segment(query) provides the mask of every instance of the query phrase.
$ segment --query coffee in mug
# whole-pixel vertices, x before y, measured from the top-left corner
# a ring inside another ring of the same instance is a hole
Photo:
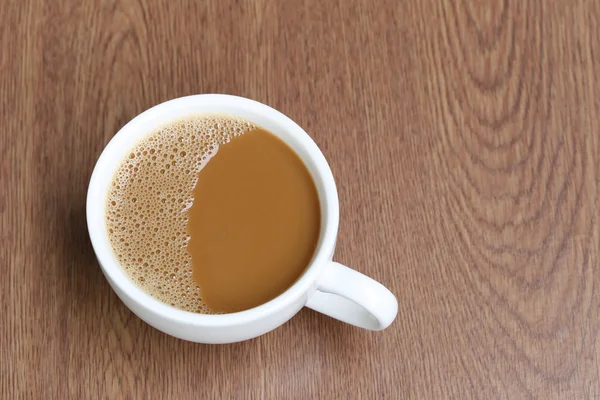
[[[110,243],[117,259],[131,280],[153,297],[182,310],[206,314],[230,313],[246,310],[265,303],[281,294],[297,280],[311,261],[319,238],[321,218],[318,193],[310,173],[295,152],[279,138],[255,124],[241,118],[227,115],[195,115],[172,121],[143,137],[123,159],[113,178],[107,198],[106,223]]]

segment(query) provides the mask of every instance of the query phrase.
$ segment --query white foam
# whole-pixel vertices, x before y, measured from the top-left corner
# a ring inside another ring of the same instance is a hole
[[[123,161],[113,179],[106,206],[106,222],[113,251],[129,277],[144,290],[161,301],[187,311],[212,314],[211,310],[203,303],[198,286],[193,279],[191,258],[186,248],[189,240],[187,233],[188,211],[193,203],[193,190],[197,182],[197,174],[216,153],[220,144],[228,143],[232,138],[257,127],[245,120],[237,117],[213,115],[209,116],[196,116],[174,121],[147,136],[135,146]]]

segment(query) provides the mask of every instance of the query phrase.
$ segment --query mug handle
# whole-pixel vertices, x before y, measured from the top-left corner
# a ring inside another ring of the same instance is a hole
[[[339,320],[369,330],[382,330],[389,326],[396,316],[398,308],[398,304],[394,295],[380,283],[354,270],[336,262],[331,261],[325,271],[317,281],[317,289],[308,300],[305,306]]]

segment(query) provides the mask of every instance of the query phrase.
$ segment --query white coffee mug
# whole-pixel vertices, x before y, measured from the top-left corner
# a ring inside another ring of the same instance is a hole
[[[273,108],[249,99],[227,95],[208,94],[178,98],[158,105],[142,113],[127,124],[116,134],[103,151],[92,173],[87,198],[87,222],[92,244],[102,270],[112,288],[129,309],[146,322],[160,331],[182,339],[203,343],[228,343],[250,339],[273,330],[287,321],[305,306],[345,322],[371,330],[381,330],[390,325],[397,313],[397,301],[393,294],[378,282],[354,270],[332,261],[339,222],[339,206],[336,186],[329,166],[320,150],[306,132],[290,119]],[[286,291],[271,301],[246,311],[220,315],[205,315],[180,310],[158,300],[137,287],[120,266],[111,248],[105,223],[106,199],[109,187],[117,168],[132,148],[141,138],[174,119],[203,113],[210,114],[218,113],[242,117],[273,133],[287,143],[301,158],[310,172],[317,187],[321,208],[321,230],[316,252],[302,276]]]

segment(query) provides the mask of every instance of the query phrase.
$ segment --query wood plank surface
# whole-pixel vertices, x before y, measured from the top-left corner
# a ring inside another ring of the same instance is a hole
[[[0,17],[0,399],[173,398],[290,399],[600,399],[600,159],[600,2],[595,0],[537,1],[432,0],[242,1],[121,0],[81,1],[1,0]],[[336,259],[382,282],[396,294],[400,305],[397,320],[385,332],[367,332],[305,309],[279,329],[249,342],[218,346],[193,344],[164,335],[136,318],[114,294],[99,269],[88,238],[85,219],[85,195],[92,168],[104,145],[131,118],[157,103],[180,96],[214,92],[241,95],[269,104],[293,118],[312,136],[328,158],[337,181],[341,205],[341,224]]]

